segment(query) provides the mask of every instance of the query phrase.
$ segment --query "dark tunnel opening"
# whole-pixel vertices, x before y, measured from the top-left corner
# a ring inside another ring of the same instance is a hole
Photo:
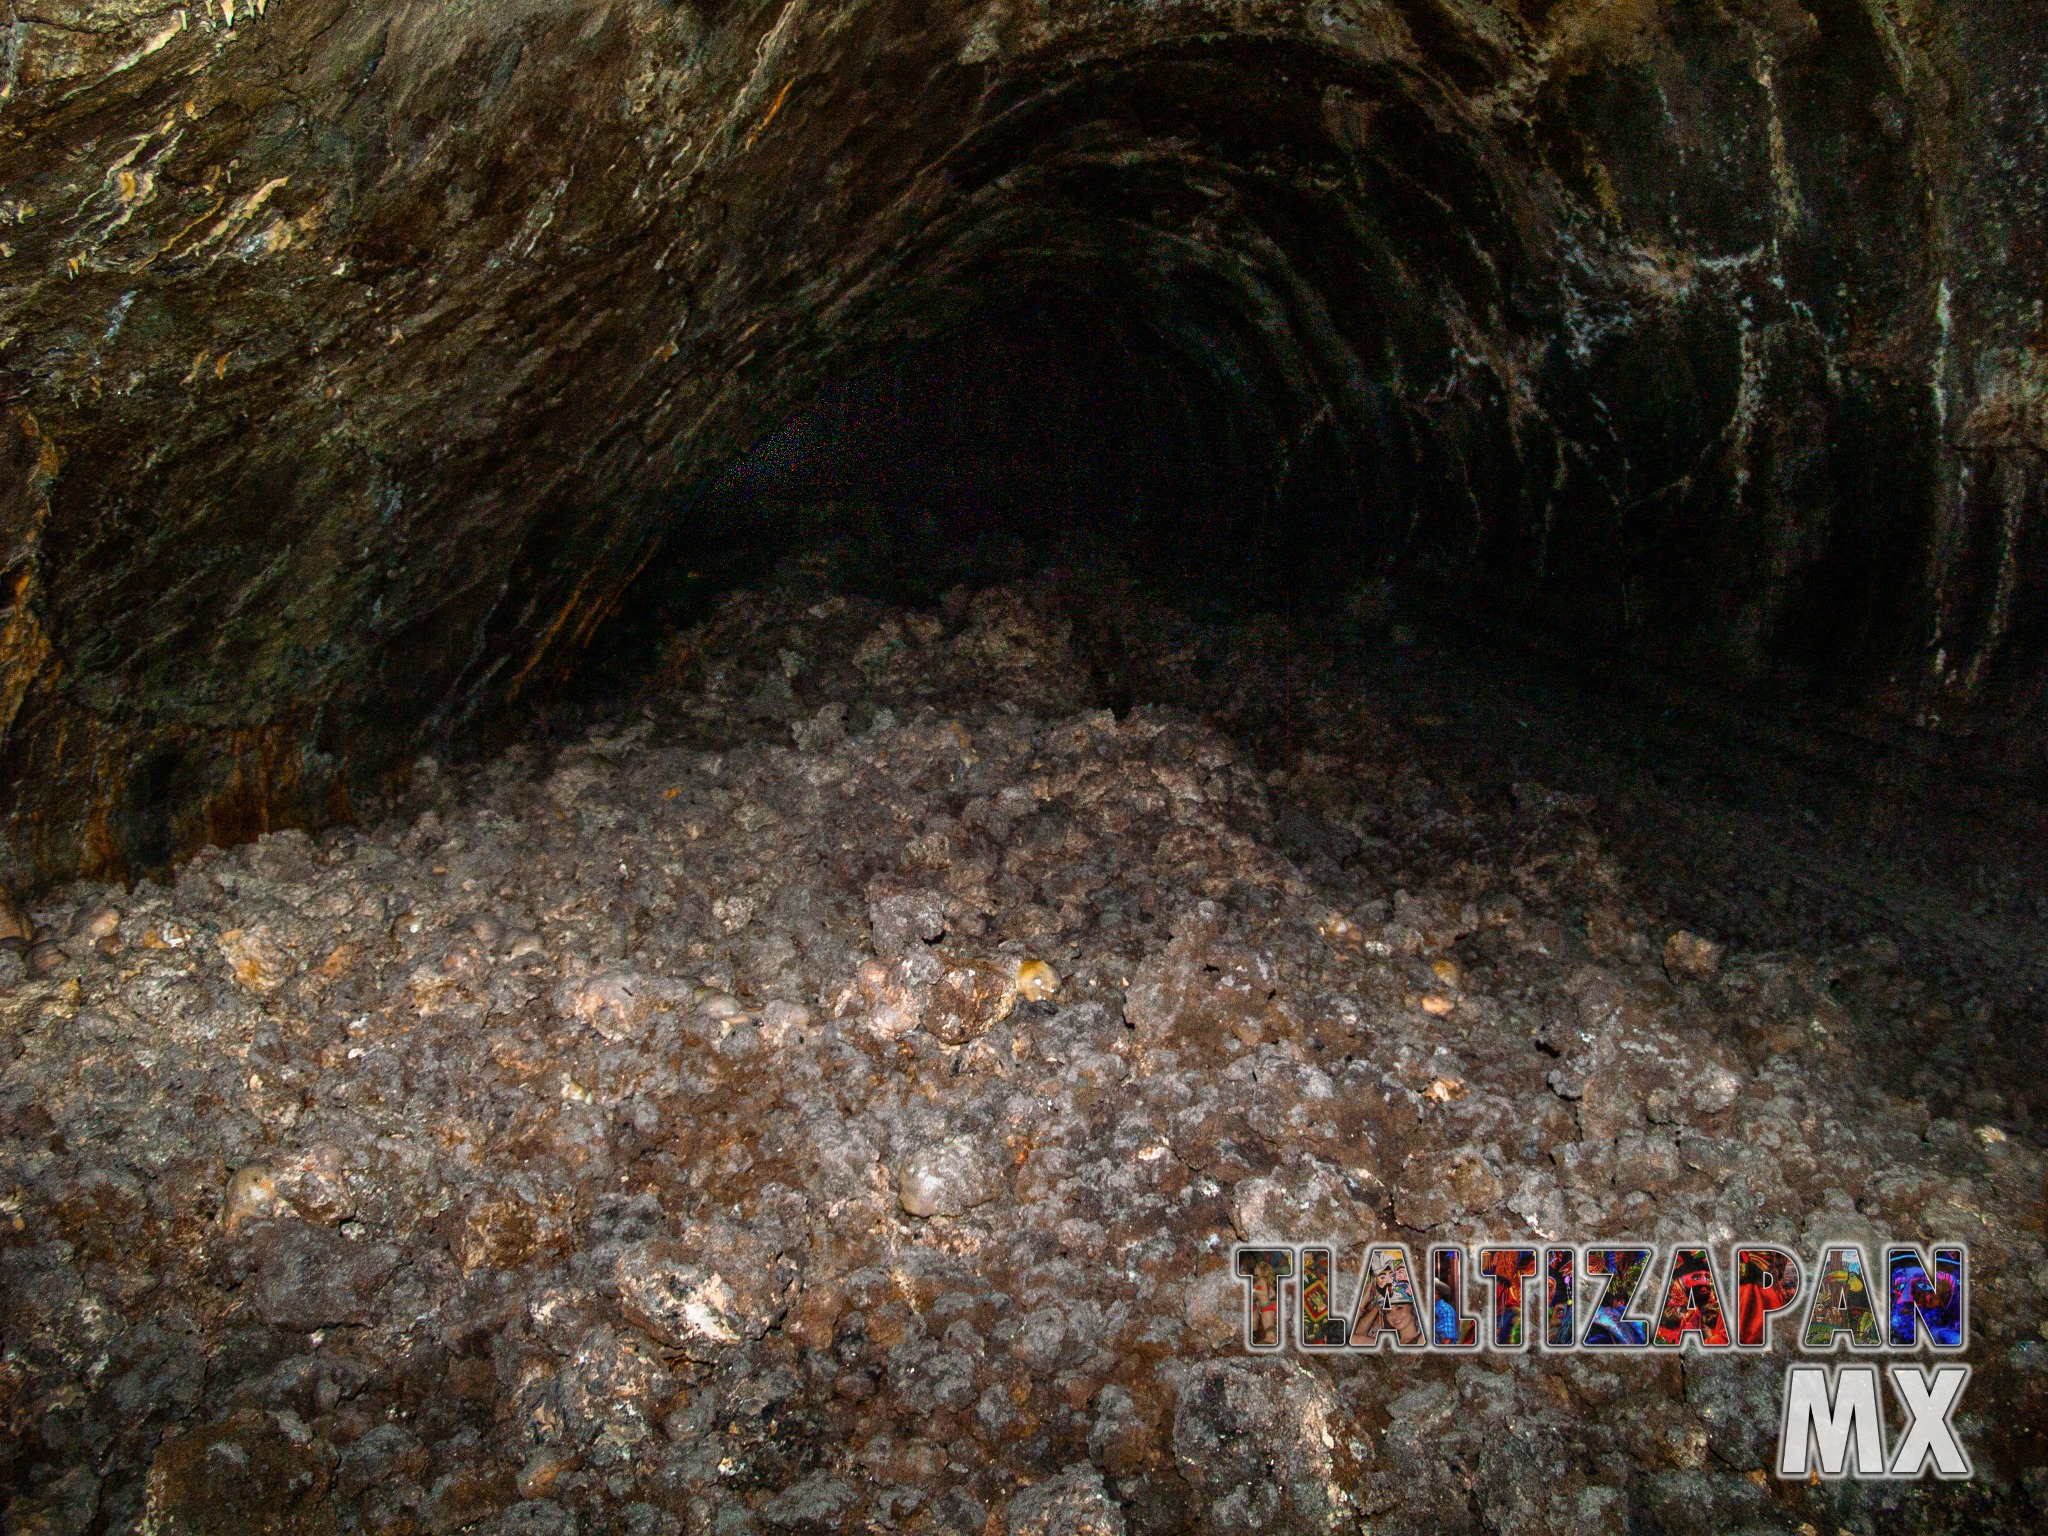
[[[933,605],[947,589],[1021,579],[1049,564],[1116,564],[1161,599],[1239,614],[1335,603],[1384,563],[1382,529],[1398,519],[1405,492],[1402,462],[1391,451],[1361,459],[1338,448],[1321,414],[1280,436],[1255,372],[1261,361],[1214,334],[1168,336],[1098,292],[1046,285],[946,329],[823,391],[722,472],[691,488],[676,515],[677,533],[624,602],[612,644],[625,656],[672,631],[693,600],[754,579],[798,551],[829,553],[836,579],[890,601]]]

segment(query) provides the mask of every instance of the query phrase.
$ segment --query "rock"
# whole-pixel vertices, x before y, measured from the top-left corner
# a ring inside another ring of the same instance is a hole
[[[956,1217],[999,1196],[1005,1188],[1001,1172],[975,1137],[959,1135],[931,1144],[911,1156],[899,1174],[899,1198],[903,1209],[911,1215]]]
[[[653,1014],[665,1005],[663,991],[652,979],[623,967],[610,967],[565,981],[557,990],[554,1003],[559,1012],[583,1022],[608,1040],[627,1040],[641,1034]]]
[[[565,1251],[573,1236],[561,1210],[529,1179],[514,1178],[498,1189],[475,1194],[462,1208],[450,1213],[450,1248],[464,1273],[485,1269],[507,1269],[533,1264]]]
[[[1295,1533],[1347,1531],[1355,1527],[1347,1487],[1352,1481],[1331,1428],[1341,1416],[1335,1393],[1316,1374],[1292,1359],[1239,1359],[1204,1362],[1189,1371],[1179,1393],[1172,1435],[1175,1462],[1206,1508],[1213,1528]]]
[[[930,990],[920,1018],[923,1026],[945,1043],[956,1046],[985,1034],[1009,1016],[1019,996],[1018,978],[1010,968],[983,960],[949,960]]]
[[[708,1018],[728,1023],[750,1017],[748,1010],[738,998],[727,992],[713,988],[700,990],[693,999],[694,1010]]]
[[[817,1473],[771,1496],[759,1508],[760,1517],[770,1530],[799,1533],[803,1536],[820,1536],[843,1528],[843,1523],[859,1507],[860,1499],[845,1482],[824,1473]]]
[[[824,705],[808,720],[794,722],[790,727],[792,739],[798,750],[807,753],[826,753],[844,741],[847,733],[846,724],[847,710],[845,704],[835,701]]]
[[[285,949],[267,929],[259,927],[229,929],[219,936],[219,946],[237,981],[251,991],[266,993],[276,991],[291,977],[292,963]]]
[[[246,1408],[220,1423],[168,1437],[156,1452],[148,1472],[144,1528],[168,1536],[325,1536],[340,1529],[324,1500],[332,1478],[333,1451],[307,1434],[297,1439],[268,1414]]]
[[[1339,1172],[1311,1159],[1273,1173],[1241,1180],[1232,1192],[1232,1222],[1240,1240],[1250,1242],[1267,1241],[1293,1243],[1356,1235],[1373,1229],[1370,1211],[1353,1198]]]
[[[515,1479],[517,1489],[523,1500],[543,1499],[565,1473],[572,1471],[580,1464],[581,1457],[575,1451],[561,1447],[542,1447],[528,1458]]]
[[[926,890],[913,890],[883,896],[870,902],[868,912],[874,952],[886,960],[900,959],[914,944],[934,944],[946,935],[946,904],[943,894]]]
[[[762,1042],[772,1049],[781,1050],[802,1044],[806,1033],[817,1026],[811,1010],[799,1004],[778,1000],[767,1003],[762,1010],[759,1032]]]
[[[1417,1231],[1428,1231],[1462,1217],[1482,1215],[1499,1207],[1506,1195],[1505,1183],[1491,1161],[1479,1150],[1465,1146],[1448,1152],[1411,1153],[1394,1182],[1394,1214],[1401,1225]]]
[[[16,945],[24,950],[35,941],[33,927],[26,915],[4,887],[0,887],[0,945]]]
[[[1021,1001],[1030,1003],[1048,1000],[1057,994],[1061,985],[1061,979],[1056,970],[1047,962],[1037,959],[1024,959],[1018,963],[1015,975],[1016,997]]]
[[[103,903],[82,909],[74,919],[71,928],[72,937],[91,944],[114,937],[121,926],[121,914],[118,908]]]
[[[274,1172],[264,1165],[250,1165],[237,1171],[230,1181],[219,1212],[219,1222],[230,1233],[250,1222],[294,1214],[291,1205],[280,1196]]]
[[[561,1505],[550,1500],[527,1497],[524,1501],[507,1507],[498,1518],[497,1536],[580,1536],[581,1526],[574,1514]]]
[[[1112,1475],[1127,1475],[1141,1467],[1153,1450],[1154,1429],[1139,1411],[1131,1392],[1119,1383],[1111,1383],[1098,1392],[1094,1405],[1094,1416],[1087,1443],[1091,1461]]]
[[[1677,930],[1670,935],[1665,945],[1663,959],[1666,971],[1675,980],[1702,980],[1710,978],[1719,970],[1723,956],[1723,946],[1684,930]]]
[[[253,1312],[264,1321],[303,1333],[369,1319],[376,1295],[400,1262],[399,1250],[386,1245],[354,1241],[328,1229],[292,1223],[280,1223],[259,1230],[254,1281],[249,1282]]]
[[[1268,778],[1192,709],[1034,717],[1018,704],[1088,682],[1029,675],[1059,649],[1007,604],[958,652],[971,601],[901,619],[872,686],[848,658],[885,610],[771,587],[714,607],[643,739],[611,722],[541,778],[542,751],[445,768],[416,788],[433,816],[320,841],[285,836],[188,860],[172,886],[52,888],[52,927],[118,899],[119,963],[67,936],[74,974],[0,989],[0,1188],[21,1229],[0,1248],[0,1418],[27,1428],[5,1519],[28,1530],[142,1526],[149,1447],[238,1425],[178,1476],[160,1528],[193,1528],[214,1496],[232,1527],[435,1534],[574,1524],[588,1532],[1181,1529],[1193,1536],[1373,1529],[1621,1529],[1643,1477],[1690,1477],[1660,1518],[1711,1529],[1776,1424],[1705,1367],[1624,1382],[1570,1354],[1380,1366],[1249,1354],[1232,1237],[1340,1243],[1336,1303],[1348,1304],[1363,1241],[1638,1235],[1663,1242],[1719,1227],[1799,1247],[1849,1221],[1857,1241],[1970,1234],[1974,1322],[2014,1369],[1974,1413],[1994,1436],[2027,1421],[2028,1341],[2048,1303],[2026,1220],[2044,1182],[2033,1110],[1925,1046],[1958,1021],[1909,966],[1787,950],[1675,988],[1638,935],[1589,965],[1578,918],[1622,889],[1578,810],[1518,812],[1373,727],[1371,690],[1294,680],[1299,739]],[[852,697],[864,730],[806,752],[744,718],[743,701],[793,653],[804,699]],[[1222,638],[1174,629],[1247,729],[1266,730],[1279,690],[1257,625]],[[1906,1040],[1953,1111],[1866,1096],[1851,1063],[1812,1044]],[[330,1479],[320,1496],[257,1515],[205,1480],[243,1457],[261,1484],[266,1460]],[[223,930],[276,945],[282,985],[248,987],[212,951]],[[1819,1483],[1799,1496],[1817,1526],[1864,1520],[1854,1489]],[[907,895],[900,954],[875,955],[877,908]],[[1014,1007],[1038,993],[1034,955],[1058,957],[1061,1006]],[[1124,652],[1138,679],[1181,667],[1159,645]],[[1965,1513],[2006,1519],[1989,1483]],[[1396,887],[1409,938],[1384,941]],[[1901,1519],[1946,1508],[1906,1491]]]
[[[1645,1117],[1643,1097],[1623,1067],[1617,1064],[1604,1067],[1588,1075],[1584,1082],[1578,1113],[1582,1136],[1591,1141],[1610,1141],[1625,1131],[1640,1125]]]
[[[727,1226],[694,1227],[683,1239],[650,1239],[628,1246],[616,1259],[612,1273],[626,1319],[652,1337],[698,1361],[717,1361],[747,1340],[758,1339],[783,1316],[797,1283],[796,1270],[760,1238]]]
[[[1744,1081],[1739,1074],[1725,1067],[1715,1067],[1702,1075],[1696,1082],[1691,1101],[1694,1108],[1703,1115],[1715,1115],[1731,1107],[1739,1097]]]
[[[44,941],[35,944],[27,951],[26,962],[27,973],[31,979],[46,979],[59,974],[71,965],[71,959],[62,946],[53,941]]]
[[[1089,1463],[1078,1463],[1014,1496],[1007,1512],[1009,1536],[1122,1536],[1126,1528],[1122,1513],[1104,1486],[1100,1472]]]
[[[355,1214],[355,1200],[345,1177],[343,1149],[330,1143],[316,1145],[300,1157],[275,1169],[273,1193],[301,1216],[331,1227]]]

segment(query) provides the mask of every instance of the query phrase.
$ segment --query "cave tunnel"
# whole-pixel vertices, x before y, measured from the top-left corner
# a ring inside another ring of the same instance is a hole
[[[2037,1529],[2048,1499],[2041,1340],[2048,786],[2048,12],[2031,0],[1359,0],[1158,6],[1047,0],[81,0],[10,8],[0,93],[0,1495],[8,1530],[515,1532]],[[1266,1347],[1259,1306],[1307,1340],[1308,1277],[1228,1268],[1234,1244],[1454,1243],[1774,1242],[1816,1270],[1896,1242],[1971,1245],[1969,1478],[1863,1485],[1771,1477],[1782,1354],[1718,1356],[1712,1334],[1588,1374],[1570,1339],[1508,1372],[1505,1334],[1457,1372],[1363,1274],[1331,1282],[1332,1352]],[[1495,1412],[1545,1447],[1544,1477],[1489,1450]]]

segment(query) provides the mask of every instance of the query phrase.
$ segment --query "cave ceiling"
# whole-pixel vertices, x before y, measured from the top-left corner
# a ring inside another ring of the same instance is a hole
[[[682,496],[830,381],[1024,292],[1066,293],[1197,373],[1267,445],[1272,498],[1317,492],[1421,591],[1742,686],[1769,682],[1936,731],[2002,731],[2038,743],[2044,453],[2048,453],[2048,17],[2035,1],[1335,0],[1312,4],[666,3],[662,0],[13,1],[0,93],[0,798],[14,879],[147,868],[201,842],[345,815],[399,766],[574,678],[579,658],[674,537]]]

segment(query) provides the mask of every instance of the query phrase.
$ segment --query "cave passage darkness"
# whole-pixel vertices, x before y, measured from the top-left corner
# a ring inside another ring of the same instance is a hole
[[[675,566],[708,591],[810,545],[831,549],[842,578],[889,599],[931,605],[950,587],[1019,578],[1058,558],[1109,558],[1140,572],[1159,595],[1243,612],[1340,601],[1347,587],[1375,574],[1373,532],[1400,515],[1402,481],[1398,459],[1318,456],[1318,426],[1277,441],[1260,405],[1233,386],[1240,363],[1211,340],[1190,354],[1097,293],[1049,291],[962,323],[828,389],[693,494],[677,517],[683,543],[622,607],[675,598]],[[641,629],[658,635],[674,625],[666,616]]]

